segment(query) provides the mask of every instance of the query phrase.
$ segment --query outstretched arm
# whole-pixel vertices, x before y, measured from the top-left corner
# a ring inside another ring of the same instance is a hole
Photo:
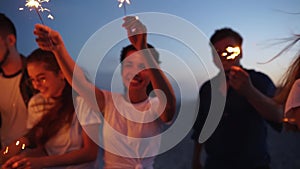
[[[201,156],[202,144],[201,144],[196,141],[194,141],[194,149],[192,163],[192,168],[195,169],[202,169],[201,158]]]
[[[89,82],[86,78],[85,74],[80,68],[74,61],[68,52],[64,44],[63,40],[61,36],[58,32],[53,30],[45,25],[37,24],[35,27],[34,34],[37,36],[36,41],[38,45],[41,49],[53,52],[57,60],[64,75],[69,83],[79,94],[81,96],[89,103],[94,110],[98,111],[99,107],[101,112],[105,106],[104,100],[104,96],[101,90],[95,87],[95,85]],[[94,92],[95,92],[97,99],[97,104],[93,98]],[[74,72],[75,67],[76,67],[76,71]]]
[[[51,167],[64,166],[80,164],[96,160],[98,151],[98,147],[87,135],[83,130],[82,134],[83,140],[83,146],[81,149],[72,151],[68,153],[60,155],[55,155],[38,157],[34,157],[26,156],[28,157],[20,156],[15,156],[8,160],[2,167],[3,168],[26,168],[37,169]]]
[[[154,91],[156,95],[160,100],[160,104],[159,111],[163,112],[160,117],[161,121],[167,122],[171,121],[175,113],[176,105],[176,98],[172,87],[168,79],[157,63],[152,55],[150,50],[147,46],[147,31],[145,25],[142,24],[137,17],[132,16],[124,17],[124,22],[123,26],[127,31],[128,37],[133,46],[140,52],[145,56],[146,67],[150,72],[150,79],[154,89],[158,89],[163,92]]]
[[[8,146],[4,147],[1,151],[0,158],[0,164],[1,164],[5,163],[8,159],[20,153],[26,149],[29,144],[29,140],[25,137],[22,137],[20,138]]]

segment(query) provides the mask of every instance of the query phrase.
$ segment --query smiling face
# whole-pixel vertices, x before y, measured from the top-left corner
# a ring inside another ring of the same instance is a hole
[[[52,71],[46,69],[46,63],[40,62],[31,62],[33,63],[28,63],[27,68],[30,79],[34,88],[40,92],[45,98],[53,98],[61,96],[63,90],[66,84],[62,72],[56,73]]]
[[[134,91],[138,91],[145,92],[150,81],[149,77],[147,74],[148,70],[145,70],[145,65],[144,56],[140,54],[134,50],[130,50],[132,51],[127,52],[126,58],[123,60],[122,65],[122,78],[124,85],[125,86],[127,90]]]
[[[233,47],[237,47],[241,48],[240,45],[234,38],[230,37],[226,37],[214,43],[213,45],[215,49],[216,50],[212,49],[213,53],[213,58],[214,62],[218,68],[222,71],[224,70],[225,72],[229,71],[232,66],[239,66],[240,64],[240,60],[242,57],[242,49],[240,49],[240,53],[241,52],[235,59],[226,59],[228,58],[221,55],[223,51],[226,51],[226,48],[230,46]]]

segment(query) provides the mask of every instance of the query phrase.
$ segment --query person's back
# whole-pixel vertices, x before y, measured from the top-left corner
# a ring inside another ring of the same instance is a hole
[[[1,129],[1,140],[2,148],[18,138],[24,135],[27,131],[26,127],[27,111],[27,103],[32,95],[32,92],[26,82],[26,74],[24,57],[18,53],[16,46],[16,30],[13,23],[4,14],[0,14],[0,86],[0,91],[1,95],[0,102],[1,122],[2,120]]]

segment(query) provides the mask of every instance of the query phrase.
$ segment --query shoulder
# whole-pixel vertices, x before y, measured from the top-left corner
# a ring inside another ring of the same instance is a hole
[[[91,108],[88,103],[84,100],[84,98],[80,96],[76,96],[73,100],[74,101],[75,109],[76,110],[82,111],[85,110],[90,110]]]
[[[78,118],[78,119],[82,125],[96,124],[101,123],[100,114],[101,114],[100,111],[96,110],[93,110],[89,104],[80,96],[76,96],[76,98],[74,98],[75,104],[74,102],[75,107],[75,111]]]
[[[258,71],[252,70],[246,70],[249,74],[252,82],[255,87],[263,93],[269,96],[270,97],[274,95],[275,93],[276,87],[275,85],[269,76],[264,73]]]
[[[210,94],[212,89],[212,84],[213,86],[218,85],[222,84],[221,83],[221,79],[220,76],[221,76],[220,74],[216,76],[211,79],[206,81],[201,85],[200,90],[201,91],[199,91],[201,95],[205,95]]]
[[[293,101],[298,100],[299,103],[300,101],[300,96],[299,98],[300,88],[300,79],[297,79],[293,84],[289,93],[288,99],[289,101],[289,98],[292,98]]]
[[[299,88],[300,88],[300,79],[298,79],[294,82],[293,86]]]
[[[300,93],[300,79],[299,79],[295,80],[295,81],[292,86],[290,90],[290,93]]]
[[[251,80],[259,80],[267,82],[269,81],[269,82],[273,83],[270,77],[266,74],[262,72],[254,70],[255,69],[245,69],[249,74],[251,78]]]

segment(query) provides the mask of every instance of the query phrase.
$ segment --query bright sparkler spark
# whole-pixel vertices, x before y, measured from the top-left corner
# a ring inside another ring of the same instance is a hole
[[[221,56],[224,57],[226,57],[227,60],[233,60],[238,56],[240,55],[240,48],[238,47],[234,47],[228,46],[230,47],[227,47],[225,52],[222,52]]]
[[[119,8],[121,8],[122,7],[124,2],[126,2],[129,6],[130,4],[130,0],[119,0],[117,1],[121,3],[119,3]]]
[[[9,149],[8,145],[7,147],[6,145],[5,151],[3,153],[4,155],[8,153]]]
[[[26,0],[27,4],[26,2],[25,6],[30,8],[33,7],[39,9],[37,8],[41,7],[41,5],[39,1],[33,0]]]
[[[130,5],[131,4],[130,0],[118,0],[119,4],[118,6],[120,9],[123,5],[124,10],[124,14],[126,17],[126,4]],[[124,3],[125,1],[125,5]]]
[[[26,145],[24,144],[22,144],[22,149],[23,151],[26,147]]]
[[[48,18],[52,20],[55,18],[50,14],[50,9],[46,8],[42,6],[42,3],[47,2],[47,3],[51,0],[26,0],[26,2],[25,6],[29,8],[31,10],[29,11],[34,10],[37,12],[37,13],[42,23],[43,23],[43,21],[41,17],[39,12],[42,12],[47,11],[49,13],[47,17]],[[24,8],[19,8],[19,10],[24,10]]]
[[[296,121],[296,119],[292,118],[285,118],[287,117],[283,118],[283,122],[292,123],[293,125]]]

